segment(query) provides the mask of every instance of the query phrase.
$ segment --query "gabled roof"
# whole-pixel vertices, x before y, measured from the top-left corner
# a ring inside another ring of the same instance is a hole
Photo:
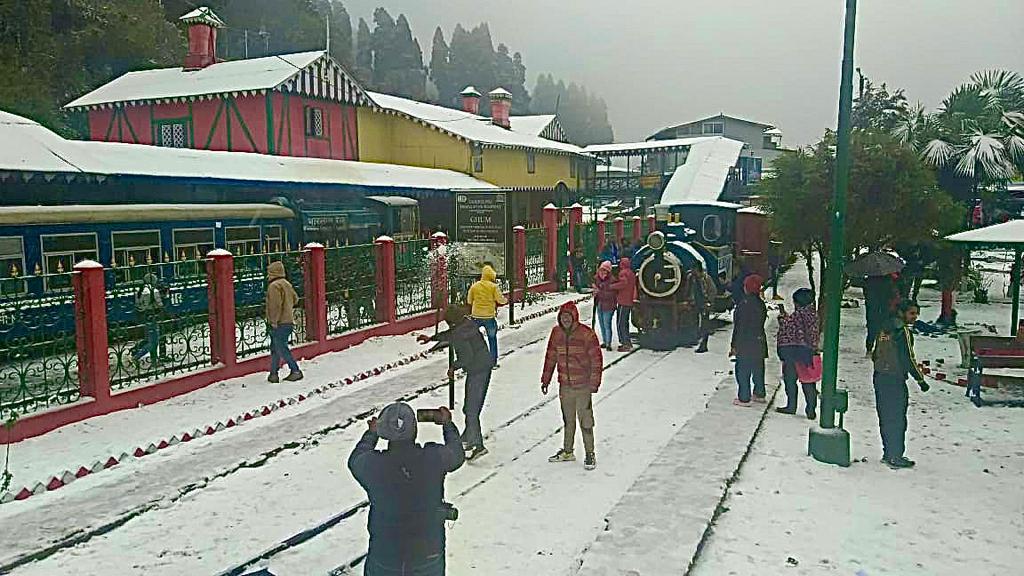
[[[492,124],[491,119],[459,110],[380,93],[370,92],[369,97],[386,113],[399,115],[462,140],[475,143],[485,147],[542,150],[553,153],[572,154],[585,154],[583,149],[574,145],[551,140],[513,129],[506,129]]]
[[[279,156],[251,153],[211,151],[132,144],[67,140],[32,121],[12,114],[0,112],[0,181],[16,172],[19,177],[41,174],[44,178],[86,176],[95,177],[124,176],[305,185],[349,185],[354,186],[443,190],[458,189],[491,188],[495,186],[462,173],[448,170],[365,162]]]
[[[129,72],[65,105],[65,109],[95,108],[121,104],[140,104],[153,102],[184,101],[212,98],[216,96],[261,93],[272,90],[308,95],[355,105],[372,105],[364,90],[339,64],[323,50],[214,63],[199,70],[186,70],[180,67]]]
[[[546,114],[544,115],[514,116],[510,117],[511,130],[518,132],[561,142],[566,142],[567,138],[555,114]]]
[[[741,122],[759,127],[764,131],[777,128],[773,124],[769,124],[746,119],[721,113],[718,114],[666,127],[656,132],[652,138],[658,134],[670,131],[675,131],[682,127],[720,119],[726,119]]]

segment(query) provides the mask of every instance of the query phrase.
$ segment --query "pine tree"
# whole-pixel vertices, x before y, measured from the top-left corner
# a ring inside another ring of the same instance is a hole
[[[430,78],[438,92],[437,96],[437,100],[443,103],[441,96],[442,87],[446,90],[450,90],[450,78],[449,47],[445,40],[444,34],[441,28],[437,27],[433,35],[430,65]]]
[[[374,59],[371,33],[367,22],[360,17],[357,30],[355,50],[355,62],[354,73],[359,81],[366,87],[372,88]]]

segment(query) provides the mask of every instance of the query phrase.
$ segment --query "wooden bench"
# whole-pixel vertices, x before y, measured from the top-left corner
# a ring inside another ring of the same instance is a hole
[[[967,397],[977,405],[981,406],[981,386],[994,387],[1019,386],[1024,388],[1024,372],[1014,373],[1000,370],[998,374],[985,374],[985,369],[1003,369],[1024,370],[1024,332],[1018,331],[1018,337],[989,336],[985,335],[972,335],[970,340],[972,355],[972,359],[968,376]]]

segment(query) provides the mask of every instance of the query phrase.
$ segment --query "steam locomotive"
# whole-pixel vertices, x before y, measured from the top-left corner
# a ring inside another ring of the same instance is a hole
[[[768,278],[768,252],[770,245],[766,215],[757,209],[724,202],[689,202],[679,204],[655,206],[657,229],[648,236],[647,244],[636,253],[632,263],[638,278],[638,301],[634,308],[634,323],[640,331],[639,345],[649,349],[667,350],[697,342],[700,336],[700,312],[694,304],[693,293],[695,278],[689,274],[699,263],[714,281],[717,296],[709,303],[713,312],[721,313],[731,309],[733,301],[729,288],[736,277],[747,272],[758,273]]]

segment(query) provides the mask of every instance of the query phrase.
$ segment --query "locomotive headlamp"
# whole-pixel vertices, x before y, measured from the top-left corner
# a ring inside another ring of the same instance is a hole
[[[655,231],[650,233],[647,240],[647,243],[650,248],[656,251],[660,251],[664,248],[666,244],[666,240],[665,235],[659,231]]]

